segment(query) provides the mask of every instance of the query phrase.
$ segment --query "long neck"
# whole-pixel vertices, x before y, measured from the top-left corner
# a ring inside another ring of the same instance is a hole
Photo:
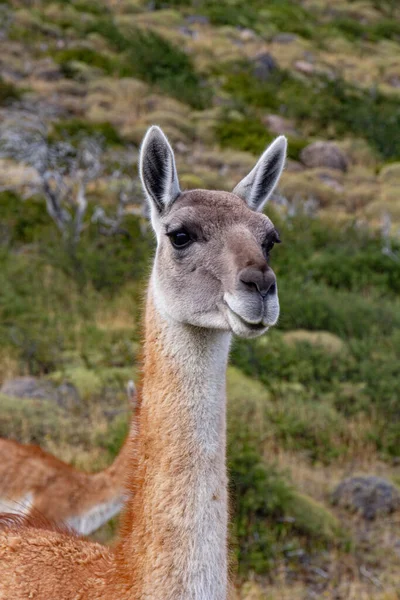
[[[133,473],[130,488],[133,493],[125,520],[125,533],[121,545],[120,565],[127,565],[125,579],[129,580],[130,598],[140,600],[227,600],[227,482],[225,460],[226,433],[225,412],[225,376],[231,334],[186,326],[165,320],[154,306],[151,287],[147,305],[142,396],[138,417],[138,434],[135,447],[137,465]]]

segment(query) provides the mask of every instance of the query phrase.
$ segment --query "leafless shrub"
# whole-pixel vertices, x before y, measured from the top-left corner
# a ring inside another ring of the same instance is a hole
[[[101,172],[101,146],[98,141],[91,139],[82,140],[77,149],[69,142],[51,141],[46,124],[29,115],[21,114],[16,117],[5,121],[0,128],[0,157],[9,158],[30,166],[36,170],[39,176],[38,183],[32,186],[31,193],[41,193],[45,197],[47,212],[55,223],[65,240],[75,246],[78,242],[84,226],[84,217],[87,210],[86,190],[88,183],[96,178]]]
[[[101,140],[92,138],[83,139],[76,147],[69,142],[52,140],[47,125],[41,120],[29,113],[19,111],[16,115],[5,120],[0,126],[0,158],[9,158],[34,168],[38,174],[38,182],[30,185],[24,196],[40,193],[45,198],[47,211],[61,233],[69,248],[73,251],[78,243],[82,232],[90,223],[84,219],[88,209],[87,186],[103,172]],[[124,177],[118,170],[111,175],[111,180],[115,181],[118,201],[115,213],[109,217],[101,206],[95,207],[91,221],[99,225],[99,232],[104,235],[113,235],[126,232],[122,226],[124,218],[129,214],[144,216],[142,206],[132,206],[134,198],[140,196],[138,189],[138,181]]]

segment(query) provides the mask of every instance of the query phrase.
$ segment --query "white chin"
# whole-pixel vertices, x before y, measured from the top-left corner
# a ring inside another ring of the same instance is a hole
[[[231,310],[228,307],[226,312],[229,325],[233,333],[237,336],[243,338],[254,338],[259,336],[266,332],[270,328],[262,323],[256,324],[248,323],[242,319]]]

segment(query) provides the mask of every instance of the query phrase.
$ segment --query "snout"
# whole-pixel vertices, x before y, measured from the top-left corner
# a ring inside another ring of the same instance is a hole
[[[247,267],[241,270],[238,276],[239,284],[243,284],[244,288],[248,291],[257,291],[264,300],[269,294],[275,293],[276,283],[276,277],[271,268],[270,269],[266,263],[265,267],[260,268],[252,267]]]
[[[276,275],[266,262],[261,266],[248,266],[242,269],[238,274],[235,288],[233,292],[225,293],[224,299],[228,309],[228,317],[232,330],[238,335],[248,337],[255,337],[277,323],[279,316],[279,303]]]

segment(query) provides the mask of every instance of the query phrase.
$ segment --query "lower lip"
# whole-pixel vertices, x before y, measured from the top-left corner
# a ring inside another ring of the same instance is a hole
[[[256,324],[250,323],[246,321],[236,313],[227,305],[229,311],[233,314],[235,318],[239,320],[243,326],[244,325],[247,329],[254,331],[260,331],[264,329],[269,326],[263,324],[262,322]]]

